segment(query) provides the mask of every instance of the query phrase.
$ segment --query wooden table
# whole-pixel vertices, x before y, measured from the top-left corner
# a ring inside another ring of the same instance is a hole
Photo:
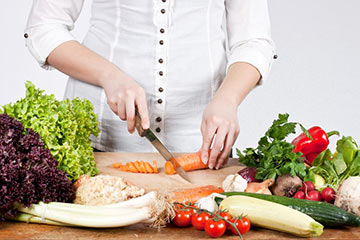
[[[238,171],[241,167],[234,158],[231,160],[228,166],[218,171],[204,170],[188,173],[193,182],[193,186],[181,180],[179,176],[166,176],[163,172],[163,161],[159,155],[154,153],[96,153],[95,155],[98,166],[102,174],[108,174],[121,176],[139,186],[143,187],[148,190],[157,190],[161,186],[170,190],[172,189],[204,185],[209,184],[220,185],[224,177],[229,174]],[[106,239],[182,239],[210,239],[205,232],[196,230],[191,227],[185,228],[177,228],[170,225],[160,231],[146,227],[145,225],[139,224],[123,228],[105,229],[91,229],[71,227],[67,227],[51,226],[39,224],[30,224],[14,222],[0,222],[0,240],[7,239],[11,240],[24,239],[49,239],[60,240],[64,239],[68,240],[73,239],[95,239],[99,240]],[[122,162],[132,161],[135,160],[156,160],[160,168],[160,174],[152,175],[125,173],[111,167],[112,163],[121,161]],[[360,228],[344,228],[340,229],[326,229],[321,237],[310,239],[360,239]],[[289,234],[258,228],[252,228],[250,232],[245,235],[243,239],[254,239],[258,240],[263,239],[297,239]],[[237,237],[226,233],[222,238],[229,239],[240,239]],[[163,182],[165,177],[166,183]]]

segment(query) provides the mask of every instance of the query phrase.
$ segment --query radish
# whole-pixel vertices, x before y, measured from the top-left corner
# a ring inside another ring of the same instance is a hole
[[[303,191],[299,191],[295,193],[297,194],[294,195],[294,198],[301,199],[305,199],[305,193]]]
[[[334,189],[331,188],[331,187],[327,187],[323,189],[321,194],[323,199],[325,199],[323,200],[329,203],[332,203],[335,199],[335,193]]]
[[[306,200],[321,201],[322,201],[322,197],[319,191],[315,190],[311,190],[313,191],[308,192],[305,197]]]
[[[307,193],[315,189],[315,188],[314,184],[310,181],[307,181],[303,183],[301,189],[304,193]]]

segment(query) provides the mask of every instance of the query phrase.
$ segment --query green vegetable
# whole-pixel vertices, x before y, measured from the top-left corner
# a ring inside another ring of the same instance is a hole
[[[265,180],[271,178],[275,180],[276,176],[282,176],[280,175],[290,174],[293,176],[298,176],[302,178],[306,175],[306,167],[301,158],[301,153],[293,153],[295,146],[284,139],[291,133],[296,133],[295,128],[298,123],[294,122],[288,122],[289,114],[279,114],[278,119],[274,120],[272,125],[258,143],[258,147],[256,149],[252,148],[246,148],[242,154],[238,148],[237,153],[240,162],[244,163],[245,165],[257,168],[256,178],[258,179]],[[307,132],[306,129],[302,127],[303,131]]]
[[[291,198],[279,196],[253,193],[237,192],[226,192],[222,195],[231,196],[236,196],[238,195],[252,197],[280,204],[291,208],[297,210],[306,214],[325,226],[329,226],[333,227],[338,226],[360,226],[360,217],[357,216],[337,207],[332,204],[316,201],[312,201],[308,200]],[[216,198],[218,205],[223,200],[220,198]]]
[[[340,139],[337,142],[336,152],[333,155],[329,149],[328,149],[319,154],[316,159],[315,159],[304,180],[315,181],[314,175],[317,174],[323,177],[326,181],[326,185],[331,187],[336,190],[340,184],[345,180],[351,176],[356,176],[360,175],[360,152],[357,144],[353,138],[344,136]]]
[[[99,173],[94,160],[93,150],[91,144],[90,135],[97,135],[99,131],[96,116],[93,111],[93,107],[89,100],[81,100],[77,98],[71,101],[67,99],[63,101],[57,101],[54,95],[45,95],[43,90],[36,89],[32,82],[26,82],[26,97],[17,101],[13,104],[8,104],[0,108],[0,113],[6,113],[20,121],[27,128],[32,128],[35,132],[39,133],[45,145],[51,152],[51,153],[58,162],[58,168],[66,172],[70,180],[76,180],[83,174],[95,175]]]

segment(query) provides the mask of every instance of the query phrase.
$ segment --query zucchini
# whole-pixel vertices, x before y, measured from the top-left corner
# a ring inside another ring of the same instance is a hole
[[[357,216],[331,204],[323,202],[312,201],[308,200],[285,197],[272,195],[259,194],[255,193],[235,192],[226,192],[222,195],[230,196],[239,195],[252,197],[273,202],[281,204],[302,212],[308,215],[325,226],[331,227],[350,226],[360,226],[360,217]],[[223,200],[219,198],[215,198],[218,204]]]
[[[222,210],[226,210],[234,217],[242,216],[245,215],[250,221],[252,225],[288,233],[299,236],[304,237],[320,236],[323,231],[323,225],[322,225],[309,216],[301,212],[273,202],[251,197],[238,195],[228,197],[222,201],[219,207]]]

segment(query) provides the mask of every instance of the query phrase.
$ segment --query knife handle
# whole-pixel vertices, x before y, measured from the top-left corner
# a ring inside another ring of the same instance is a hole
[[[139,112],[136,109],[135,112],[135,128],[136,128],[138,133],[140,137],[144,137],[145,133],[145,131],[142,126],[141,124],[141,120]]]

